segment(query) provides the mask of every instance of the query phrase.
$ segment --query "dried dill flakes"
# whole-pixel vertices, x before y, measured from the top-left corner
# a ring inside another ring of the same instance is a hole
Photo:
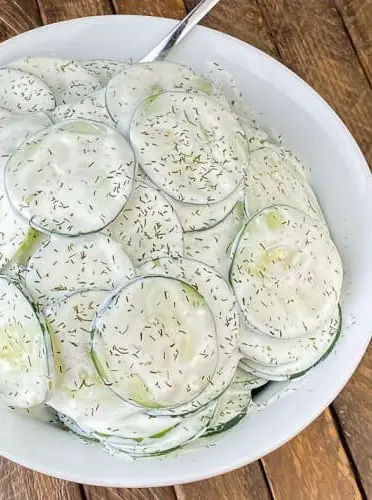
[[[157,258],[167,256],[183,256],[183,238],[181,225],[172,207],[159,191],[143,184],[137,184],[124,208],[118,216],[106,229],[107,233],[123,245],[135,265]]]
[[[51,90],[42,80],[35,76],[16,69],[8,68],[0,68],[0,106],[6,110],[13,113],[29,113],[54,110],[55,105],[55,99]]]
[[[124,437],[108,436],[102,438],[102,443],[106,446],[108,450],[116,454],[119,453],[128,454],[134,457],[157,456],[163,455],[186,445],[202,435],[208,427],[216,411],[217,403],[213,401],[203,408],[189,415],[175,419],[175,417],[170,417],[173,421],[171,426],[162,430],[158,433],[137,440],[137,442]],[[168,417],[157,417],[157,419],[164,419]]]
[[[6,167],[5,180],[8,195],[15,210],[34,227],[46,232],[53,232],[64,235],[76,235],[97,231],[113,220],[123,207],[132,189],[135,159],[132,151],[125,139],[112,129],[102,124],[82,120],[61,123],[50,127],[24,142],[11,157]]]
[[[111,60],[91,60],[89,61],[78,61],[82,66],[96,77],[102,86],[106,86],[113,76],[127,69],[129,64],[124,62]]]
[[[50,57],[32,57],[30,56],[11,63],[10,67],[26,72],[43,81],[51,90],[55,98],[57,105],[70,103],[83,97],[100,88],[100,84],[97,78],[80,64],[78,62],[66,59]]]
[[[133,278],[135,274],[134,268],[127,254],[118,242],[103,234],[93,234],[70,239],[53,236],[33,254],[28,264],[26,276],[26,285],[37,302],[44,304],[74,291],[92,288],[98,288],[109,290],[115,288]]]
[[[100,290],[87,290],[72,294],[52,304],[45,312],[52,338],[55,364],[56,368],[56,385],[51,397],[47,402],[48,405],[72,419],[83,429],[102,430],[102,425],[114,424],[118,420],[125,418],[138,410],[132,406],[126,405],[115,396],[103,383],[97,373],[90,357],[90,327],[100,303],[104,300],[106,293]]]
[[[161,93],[154,103],[146,100],[137,108],[131,126],[130,138],[141,166],[153,182],[176,200],[191,203],[201,204],[218,202],[230,195],[236,190],[243,178],[244,170],[248,161],[245,137],[237,119],[229,110],[207,96],[189,94],[182,92]]]
[[[169,408],[168,413],[186,413],[207,404],[211,400],[219,396],[232,380],[239,358],[237,350],[239,329],[239,312],[232,291],[224,279],[213,269],[199,262],[185,258],[181,259],[162,258],[142,265],[138,271],[138,275],[160,274],[185,281],[197,290],[202,295],[213,315],[215,323],[218,345],[218,362],[215,372],[209,380],[209,384],[205,391],[191,402],[173,410]]]
[[[342,264],[336,248],[323,224],[318,222],[294,208],[282,205],[265,208],[248,222],[238,242],[230,274],[230,278],[237,299],[248,324],[265,334],[280,338],[293,338],[308,334],[331,318],[338,303],[342,284]]]
[[[27,408],[43,403],[49,392],[53,377],[53,367],[51,363],[51,349],[48,336],[41,315],[37,315],[28,299],[16,284],[4,276],[0,276],[0,400],[5,404],[22,408]]]
[[[232,194],[220,202],[212,203],[208,203],[201,205],[180,202],[169,196],[165,195],[167,199],[171,204],[176,212],[184,231],[196,231],[206,229],[214,226],[224,219],[233,209],[236,203],[243,200],[244,194],[244,182],[242,182]]]
[[[218,402],[218,406],[217,411],[214,416],[205,433],[205,436],[213,435],[227,430],[238,424],[247,414],[249,405],[253,405],[252,400],[251,391],[267,383],[267,380],[261,379],[238,368],[235,375],[234,379],[228,389],[223,393]]]
[[[0,268],[2,268],[8,264],[17,252],[20,246],[21,246],[25,239],[29,230],[29,226],[14,213],[11,207],[4,191],[0,187]]]
[[[0,337],[0,398],[9,405],[26,407],[25,413],[38,415],[46,394],[52,391],[48,409],[55,408],[63,425],[87,441],[99,442],[111,453],[140,457],[166,454],[201,436],[225,431],[259,408],[252,400],[251,390],[268,381],[300,376],[331,352],[341,329],[340,312],[336,313],[342,278],[342,266],[316,197],[306,179],[304,166],[294,153],[284,148],[279,137],[263,126],[243,98],[231,75],[217,64],[210,65],[205,79],[187,67],[167,61],[131,65],[121,62],[100,60],[80,62],[48,57],[28,57],[0,69],[0,169],[5,167],[5,184],[0,191],[0,267],[9,277],[0,277],[1,320],[3,333]],[[48,316],[45,322],[10,277],[27,287]],[[131,147],[120,134],[130,135],[139,166]]]
[[[0,108],[0,171],[2,171],[14,150],[28,138],[34,135],[38,132],[52,124],[51,120],[47,114],[43,112],[25,113],[12,113]]]
[[[325,224],[324,217],[315,195],[304,175],[303,169],[297,165],[294,157],[285,150],[274,146],[266,142],[262,146],[250,155],[250,166],[247,171],[246,184],[246,197],[247,211],[251,216],[258,211],[273,204],[284,204],[292,206],[306,213],[310,216]]]
[[[80,99],[69,104],[63,104],[56,107],[52,113],[53,121],[57,122],[69,119],[79,119],[90,120],[113,126],[114,124],[107,110],[105,102],[105,89],[99,89],[86,96],[85,96]]]
[[[242,326],[241,334],[240,349],[244,357],[247,358],[247,364],[250,360],[263,366],[261,368],[264,372],[264,367],[268,366],[269,374],[271,366],[275,368],[273,373],[282,374],[286,374],[288,370],[287,364],[292,364],[292,370],[301,365],[305,366],[322,356],[332,342],[340,323],[338,311],[334,316],[322,326],[309,333],[298,338],[288,339],[278,338],[260,333],[245,326]]]
[[[223,276],[227,279],[231,262],[231,254],[234,240],[244,223],[244,219],[243,202],[238,202],[227,216],[223,220],[213,227],[199,231],[188,232],[184,233],[185,251],[185,256],[205,263],[218,271]]]
[[[332,318],[321,327],[319,327],[309,335],[295,339],[290,340],[280,339],[271,339],[272,343],[267,339],[267,344],[273,346],[272,354],[272,358],[269,362],[260,355],[260,347],[264,346],[265,341],[258,337],[259,334],[249,336],[248,343],[255,341],[255,349],[250,349],[251,345],[247,345],[247,338],[243,333],[241,349],[244,359],[244,364],[250,371],[270,380],[281,380],[302,374],[321,360],[331,351],[338,337],[341,327],[341,317],[339,308],[337,306]]]
[[[115,293],[111,300],[98,313],[94,328],[93,349],[95,358],[100,362],[96,368],[105,367],[104,373],[100,373],[105,382],[123,399],[146,408],[171,408],[187,403],[203,392],[207,385],[206,377],[211,377],[215,371],[217,359],[217,342],[213,315],[203,297],[197,290],[186,283],[176,279],[157,276],[144,277],[133,280]]]
[[[111,116],[122,133],[128,134],[131,120],[137,107],[144,99],[149,98],[150,102],[154,102],[157,97],[164,91],[171,91],[173,90],[211,95],[215,98],[220,99],[226,102],[221,94],[215,90],[211,84],[206,80],[195,74],[192,69],[182,65],[165,61],[157,61],[150,63],[146,63],[131,65],[125,68],[108,83],[107,90],[107,106]]]

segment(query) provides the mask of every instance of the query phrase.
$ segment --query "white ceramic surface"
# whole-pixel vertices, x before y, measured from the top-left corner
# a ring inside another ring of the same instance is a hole
[[[187,452],[161,459],[148,459],[129,462],[108,455],[98,447],[85,445],[71,434],[5,410],[0,411],[0,454],[38,471],[69,480],[92,484],[133,487],[163,485],[198,480],[232,470],[257,459],[276,448],[297,434],[323,411],[345,385],[364,353],[372,331],[372,316],[370,312],[372,301],[372,178],[359,148],[344,125],[328,105],[304,82],[281,64],[253,47],[215,31],[199,27],[172,54],[171,59],[191,65],[201,71],[206,60],[219,62],[232,73],[251,105],[263,114],[263,121],[282,134],[286,142],[311,167],[311,181],[322,204],[334,238],[342,255],[345,271],[343,298],[343,333],[336,350],[322,363],[301,380],[279,384],[271,390],[273,404],[216,440],[211,439],[195,445]],[[0,65],[29,54],[57,55],[81,59],[106,58],[127,60],[141,58],[169,29],[174,21],[164,19],[129,16],[106,16],[74,20],[37,29],[14,38],[0,46]],[[289,393],[280,400],[275,400],[279,388]]]

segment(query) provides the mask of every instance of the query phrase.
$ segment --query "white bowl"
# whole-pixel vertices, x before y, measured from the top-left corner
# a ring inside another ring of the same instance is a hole
[[[262,457],[296,435],[322,412],[337,395],[354,371],[368,345],[372,328],[370,309],[372,301],[372,233],[370,229],[372,220],[372,179],[360,150],[347,129],[335,113],[307,84],[285,67],[257,49],[223,34],[199,26],[172,54],[173,59],[201,70],[205,61],[218,61],[231,72],[253,107],[262,112],[264,121],[283,135],[285,141],[311,168],[311,181],[323,207],[335,241],[342,255],[345,271],[343,298],[343,332],[337,347],[328,358],[302,379],[275,386],[274,393],[284,389],[288,394],[217,439],[194,445],[190,451],[161,459],[148,459],[129,462],[108,455],[97,446],[86,446],[72,435],[51,426],[5,410],[0,412],[0,451],[3,456],[33,469],[64,479],[98,485],[136,487],[167,485],[198,480],[229,471]],[[81,19],[46,26],[13,38],[0,46],[0,65],[29,54],[57,55],[80,59],[106,58],[127,60],[139,58],[170,29],[174,21],[163,19],[132,16],[107,16]]]

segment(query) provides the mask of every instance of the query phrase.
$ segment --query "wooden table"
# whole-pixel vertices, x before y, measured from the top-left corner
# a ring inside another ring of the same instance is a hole
[[[32,472],[4,459],[0,459],[0,500],[121,500],[153,499],[166,500],[263,500],[273,498],[277,500],[344,500],[372,498],[372,349],[370,348],[354,376],[330,408],[299,436],[275,452],[256,462],[237,471],[206,481],[172,487],[145,489],[109,489],[73,484]],[[351,130],[371,165],[372,161],[372,0],[222,0],[205,21],[206,25],[228,33],[258,47],[286,64],[314,87],[336,110]],[[141,14],[180,18],[198,2],[191,0],[0,0],[0,42],[19,33],[44,24],[82,16],[115,14]]]

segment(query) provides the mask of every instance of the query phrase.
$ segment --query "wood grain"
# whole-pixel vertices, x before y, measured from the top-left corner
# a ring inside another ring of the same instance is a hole
[[[81,487],[77,484],[59,480],[48,476],[31,471],[3,458],[0,458],[0,500],[82,500]]]
[[[182,18],[186,13],[186,11],[183,0],[113,0],[113,3],[116,13],[121,14],[149,15],[162,17],[175,18]]]
[[[372,347],[370,347],[356,372],[334,403],[334,407],[343,430],[344,436],[358,470],[360,481],[366,493],[366,497],[372,499],[372,393],[371,389],[372,373]]]
[[[108,488],[84,486],[86,500],[175,500],[176,498],[172,487],[154,488],[143,488],[135,489],[127,488],[129,489]]]
[[[366,77],[371,75],[371,22],[368,18],[371,0],[336,0],[337,10],[331,0],[251,0],[223,0],[206,19],[205,24],[244,40],[283,60],[313,86],[333,105],[350,127],[370,160],[372,155],[371,134],[372,123],[371,90]],[[328,411],[299,436],[263,461],[275,500],[317,500],[330,499],[345,500],[361,498],[350,464],[337,432],[331,415]],[[87,500],[175,500],[175,494],[178,500],[245,500],[270,498],[264,475],[258,462],[234,472],[206,481],[172,488],[132,489],[103,488],[83,486]],[[371,398],[372,356],[370,351],[361,367],[335,403],[336,411],[368,497],[372,498],[371,454],[372,446],[372,403]],[[55,0],[38,0],[43,23],[90,15],[111,14],[113,4],[117,13],[183,17],[184,11],[182,0],[112,0]],[[0,500],[29,500],[52,499],[81,500],[79,486],[34,473],[1,458],[0,465]],[[42,22],[34,0],[0,0],[0,41],[21,32],[37,26]],[[188,10],[195,4],[195,0],[186,0]],[[361,65],[355,55],[354,47],[358,53]],[[339,13],[345,18],[342,22]]]
[[[275,499],[282,500],[288,499],[305,500],[313,499],[320,500],[349,500],[362,498],[357,485],[347,457],[336,430],[329,410],[326,410],[309,428],[287,444],[265,458],[263,463]]]
[[[260,9],[256,0],[245,1],[237,0],[222,0],[208,15],[202,24],[229,34],[251,44],[275,57],[279,57],[273,40],[270,35]],[[198,2],[198,0],[185,0],[185,4],[189,12]]]
[[[182,485],[175,485],[175,489],[177,500],[269,500],[271,496],[258,461],[250,465],[233,472],[207,480],[199,482]]]
[[[36,0],[0,0],[0,43],[11,37],[38,26],[41,24],[41,20],[36,2]]]
[[[342,18],[363,67],[371,85],[372,85],[372,0],[335,0],[335,4]]]
[[[52,23],[69,19],[87,16],[91,16],[113,14],[113,8],[110,0],[37,0],[42,20],[44,24]]]
[[[361,66],[335,6],[330,1],[320,0],[258,0],[263,10],[266,20],[284,63],[290,67],[318,91],[340,115],[355,136],[368,160],[372,163],[372,90]]]

